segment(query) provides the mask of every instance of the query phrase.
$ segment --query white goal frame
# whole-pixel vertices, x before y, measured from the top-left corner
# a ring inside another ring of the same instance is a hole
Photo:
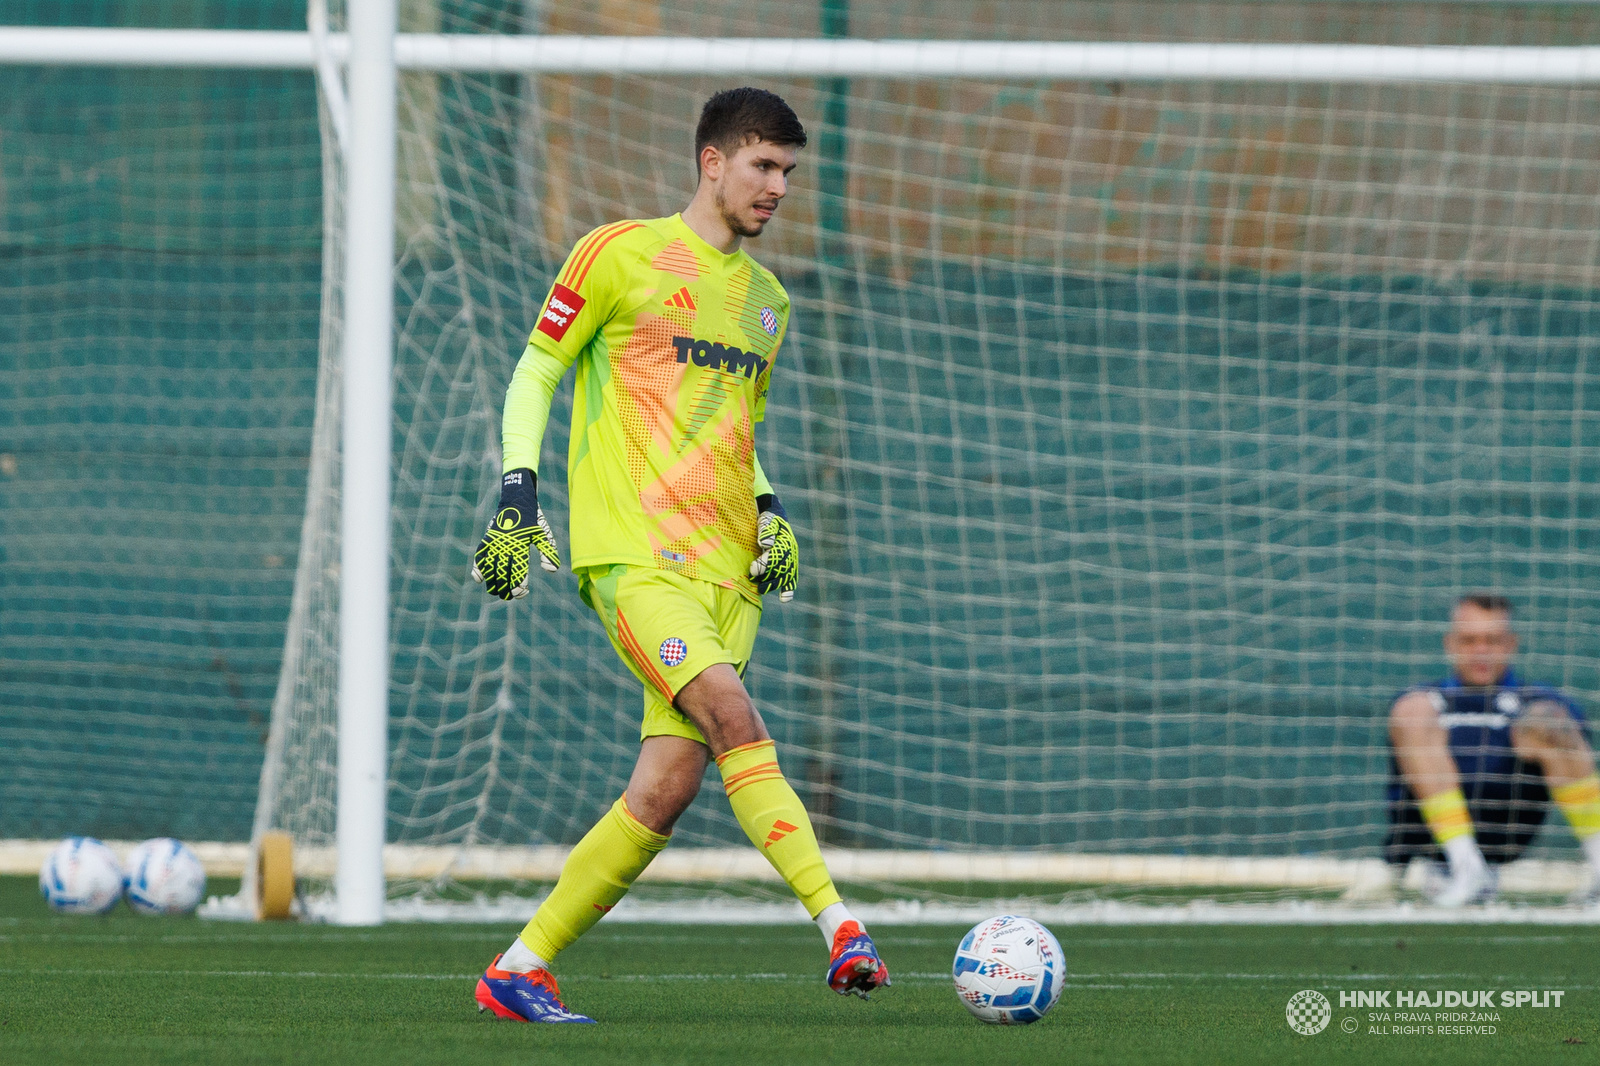
[[[397,71],[668,75],[705,74],[799,77],[944,78],[1243,82],[1557,84],[1600,85],[1600,47],[1487,47],[1255,44],[1074,43],[905,40],[456,35],[397,33],[397,0],[348,0],[349,33],[328,33],[322,0],[311,0],[306,32],[0,27],[0,64],[315,70],[337,139],[346,152],[346,182],[364,194],[346,198],[344,367],[364,388],[343,390],[343,529],[360,521],[369,530],[364,540],[343,539],[341,564],[337,838],[335,922],[370,926],[384,921],[388,662],[388,524],[367,519],[389,511]],[[1319,868],[1300,873],[1256,874],[1248,883],[1346,883],[1348,872],[1332,876]],[[270,739],[260,787],[270,797],[279,768]],[[1059,856],[1076,874],[1117,857]],[[1218,883],[1173,870],[1174,883]],[[1150,859],[1135,860],[1147,875]],[[1298,860],[1272,860],[1285,868]]]

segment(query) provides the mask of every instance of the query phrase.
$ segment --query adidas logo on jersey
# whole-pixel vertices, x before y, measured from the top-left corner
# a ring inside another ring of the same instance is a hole
[[[735,346],[683,337],[673,337],[678,363],[685,364],[692,360],[698,366],[723,370],[751,378],[765,371],[769,365],[769,361],[751,352],[747,352]]]
[[[683,287],[664,302],[668,306],[696,312],[697,308],[687,287]]]

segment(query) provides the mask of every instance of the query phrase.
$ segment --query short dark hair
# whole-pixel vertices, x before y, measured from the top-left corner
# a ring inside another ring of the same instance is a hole
[[[1478,592],[1464,594],[1459,597],[1456,604],[1457,607],[1470,604],[1482,610],[1504,613],[1509,618],[1513,612],[1510,600],[1505,596],[1497,594]]]
[[[701,154],[707,145],[713,145],[725,154],[731,154],[743,145],[758,140],[802,149],[807,144],[807,134],[796,114],[783,99],[774,93],[759,88],[742,87],[715,93],[703,106],[696,131],[694,152],[698,171]]]

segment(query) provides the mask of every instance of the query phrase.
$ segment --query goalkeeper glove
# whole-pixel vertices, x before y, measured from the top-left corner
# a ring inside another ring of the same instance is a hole
[[[532,548],[536,548],[540,556],[540,565],[547,573],[558,570],[560,561],[552,530],[538,504],[536,492],[536,474],[526,468],[504,473],[499,506],[474,555],[473,578],[483,583],[489,593],[504,600],[521,597],[527,593]]]
[[[781,504],[774,494],[763,494],[756,499],[759,512],[757,534],[757,545],[764,550],[752,561],[749,572],[761,595],[777,589],[781,603],[792,600],[798,579],[798,545],[791,525]]]

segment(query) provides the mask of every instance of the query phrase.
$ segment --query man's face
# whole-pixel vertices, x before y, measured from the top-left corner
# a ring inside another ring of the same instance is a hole
[[[756,141],[741,146],[729,156],[709,146],[702,156],[703,176],[714,184],[715,204],[730,229],[741,237],[758,237],[787,191],[787,177],[797,163],[797,150],[792,146]]]
[[[1485,609],[1469,602],[1458,604],[1452,616],[1452,625],[1443,644],[1458,677],[1464,685],[1479,687],[1494,685],[1501,680],[1518,648],[1517,636],[1511,630],[1509,617],[1505,612]]]

